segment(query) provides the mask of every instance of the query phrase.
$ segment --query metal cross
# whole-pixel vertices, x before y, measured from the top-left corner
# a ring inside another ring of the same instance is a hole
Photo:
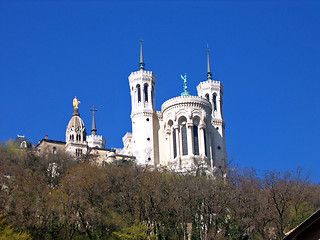
[[[98,109],[96,109],[93,105],[92,109],[89,110],[94,112],[93,113],[96,111],[98,111]]]

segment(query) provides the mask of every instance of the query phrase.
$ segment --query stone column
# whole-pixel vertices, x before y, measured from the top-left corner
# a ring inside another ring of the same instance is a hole
[[[193,142],[193,123],[187,123],[187,138],[188,152],[188,156],[192,156],[194,155],[193,146],[194,145]]]
[[[136,87],[135,85],[133,92],[133,100],[134,106],[137,106],[138,102],[138,95],[137,97],[138,92]]]
[[[211,164],[211,168],[213,168],[213,148],[214,150],[213,146],[214,147],[212,143],[212,140],[211,142],[213,135],[212,137],[213,131],[212,133],[211,129],[208,129],[207,133],[207,137],[206,135],[208,141],[207,141],[209,148],[208,155],[208,159],[209,159]]]
[[[173,136],[171,132],[172,130],[172,128],[168,128],[168,126],[165,133],[166,145],[166,150],[167,148],[166,154],[167,162],[166,164],[173,159],[173,150],[172,152],[173,148],[172,137]]]
[[[216,117],[218,118],[222,118],[221,108],[222,104],[221,102],[222,100],[219,92],[217,95],[217,110]]]
[[[198,135],[199,143],[199,152],[200,156],[205,156],[205,149],[204,134],[204,130],[206,126],[205,124],[199,124],[198,128],[199,134],[198,132],[199,137]]]
[[[216,115],[214,108],[214,103],[213,98],[214,94],[209,94],[209,97],[212,109],[212,116],[215,117]]]
[[[152,110],[153,107],[152,106],[152,94],[151,96],[152,85],[150,86],[148,85],[147,93],[148,95],[148,108],[149,106]]]
[[[175,131],[175,135],[176,139],[175,138],[176,143],[176,147],[177,157],[180,157],[182,153],[179,151],[182,151],[180,147],[180,140],[179,127],[178,125],[174,125],[173,127],[173,131]]]
[[[142,105],[144,109],[146,107],[148,103],[145,102],[145,94],[144,87],[145,87],[143,82],[142,81],[141,90],[141,100],[143,105]]]

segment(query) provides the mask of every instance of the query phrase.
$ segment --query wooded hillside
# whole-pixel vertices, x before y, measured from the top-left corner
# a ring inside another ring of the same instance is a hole
[[[216,239],[275,239],[282,239],[284,233],[295,227],[320,207],[320,188],[318,184],[310,183],[301,170],[285,173],[273,172],[269,171],[258,175],[255,170],[241,170],[231,167],[222,172],[226,177],[211,177],[200,174],[196,176],[182,175],[143,168],[128,162],[124,162],[103,166],[94,165],[94,159],[87,157],[77,161],[66,155],[51,155],[39,157],[28,151],[11,148],[0,148],[0,213],[2,221],[0,221],[0,239],[10,224],[16,233],[21,232],[33,239]]]

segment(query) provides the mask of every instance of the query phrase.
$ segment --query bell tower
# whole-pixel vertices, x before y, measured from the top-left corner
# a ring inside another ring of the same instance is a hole
[[[212,109],[211,118],[211,122],[213,126],[212,130],[213,132],[213,142],[214,146],[213,153],[213,165],[219,167],[224,167],[226,163],[226,155],[225,132],[225,124],[223,114],[223,84],[219,81],[213,80],[211,71],[209,53],[209,49],[207,49],[207,80],[200,83],[197,87],[198,96],[206,99],[211,103]]]
[[[139,70],[131,73],[129,77],[132,111],[131,110],[132,130],[132,145],[133,155],[136,156],[136,163],[142,165],[150,165],[152,166],[158,163],[157,142],[157,130],[156,132],[157,117],[155,109],[155,103],[154,99],[155,91],[155,84],[156,76],[150,71],[145,71],[145,64],[143,58],[142,40],[140,40],[140,57]]]

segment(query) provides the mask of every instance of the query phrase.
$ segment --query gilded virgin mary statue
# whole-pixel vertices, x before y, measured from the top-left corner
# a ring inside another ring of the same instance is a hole
[[[78,109],[78,108],[80,101],[79,102],[76,96],[75,97],[73,100],[73,103],[74,109]]]

